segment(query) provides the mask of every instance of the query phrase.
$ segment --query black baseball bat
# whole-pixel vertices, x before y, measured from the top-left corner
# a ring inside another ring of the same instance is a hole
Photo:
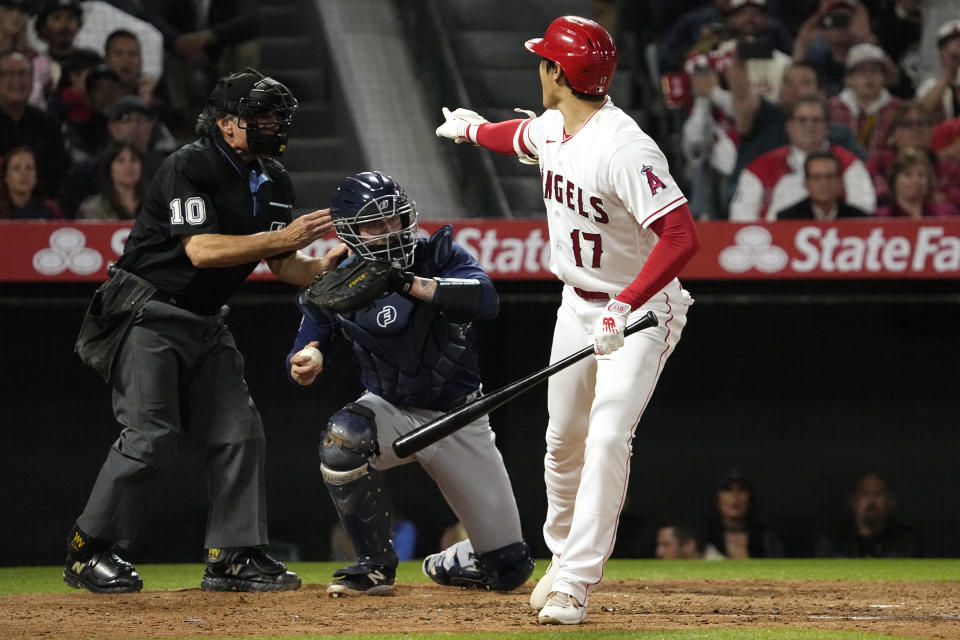
[[[431,445],[497,408],[525,392],[552,375],[594,353],[592,347],[585,348],[550,365],[526,377],[509,384],[489,394],[484,395],[469,403],[431,421],[398,438],[391,446],[398,457],[405,458]],[[658,321],[654,312],[648,311],[642,318],[626,327],[624,331],[625,337],[638,331],[657,326]]]

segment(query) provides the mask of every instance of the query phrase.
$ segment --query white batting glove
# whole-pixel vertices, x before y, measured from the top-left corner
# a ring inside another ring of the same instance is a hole
[[[631,309],[630,305],[613,298],[607,305],[602,315],[598,319],[594,329],[594,355],[609,355],[624,345],[624,332]]]
[[[452,111],[443,106],[442,110],[445,120],[436,130],[435,135],[453,140],[458,144],[467,141],[476,144],[476,126],[487,123],[487,120],[475,112],[464,108],[458,108]]]

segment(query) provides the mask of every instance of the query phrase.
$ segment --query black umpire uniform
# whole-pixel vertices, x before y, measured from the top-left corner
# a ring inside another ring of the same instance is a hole
[[[145,202],[109,281],[100,287],[91,304],[76,348],[82,359],[99,371],[113,388],[114,412],[123,429],[107,455],[86,505],[70,536],[64,578],[69,585],[97,592],[139,591],[143,583],[133,566],[116,555],[119,549],[128,548],[138,525],[139,487],[172,460],[181,437],[188,434],[203,446],[208,508],[206,532],[207,566],[201,586],[209,590],[277,590],[298,588],[301,580],[259,548],[268,542],[264,476],[265,432],[243,376],[243,360],[224,321],[225,303],[258,264],[259,259],[233,266],[201,269],[194,265],[181,239],[200,234],[243,236],[282,229],[290,223],[294,194],[290,178],[278,160],[258,155],[246,163],[219,135],[206,135],[169,156],[149,186]],[[295,109],[296,101],[283,85],[250,70],[221,79],[210,100],[216,115],[243,114],[244,104],[260,113]],[[274,98],[249,105],[249,95],[264,97],[264,90]]]

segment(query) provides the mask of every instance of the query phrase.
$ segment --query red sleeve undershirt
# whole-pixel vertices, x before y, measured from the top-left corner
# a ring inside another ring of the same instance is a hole
[[[659,238],[637,277],[616,297],[620,301],[630,304],[632,309],[636,309],[673,279],[699,249],[699,241],[697,231],[687,204],[683,204],[650,224],[649,228],[655,232]],[[522,126],[528,120],[516,119],[502,122],[476,125],[475,138],[478,144],[499,153],[512,155],[516,154],[513,141],[518,127]],[[521,139],[521,146],[525,153],[530,153],[523,144]]]
[[[677,276],[683,267],[693,256],[699,248],[698,234],[689,209],[685,203],[651,223],[648,227],[660,237],[635,280],[616,296],[617,300],[630,304],[632,309],[636,309]]]
[[[513,142],[517,128],[530,121],[523,119],[516,119],[495,123],[489,123],[478,125],[471,125],[468,130],[468,135],[475,133],[475,139],[478,144],[499,153],[512,155],[516,155]],[[526,154],[530,152],[521,141],[521,147]]]

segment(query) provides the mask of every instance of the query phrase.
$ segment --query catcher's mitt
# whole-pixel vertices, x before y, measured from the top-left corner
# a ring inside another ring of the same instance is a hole
[[[359,260],[352,264],[319,274],[307,288],[305,292],[306,301],[320,308],[339,313],[349,312],[367,306],[389,290],[393,266],[386,262]]]

